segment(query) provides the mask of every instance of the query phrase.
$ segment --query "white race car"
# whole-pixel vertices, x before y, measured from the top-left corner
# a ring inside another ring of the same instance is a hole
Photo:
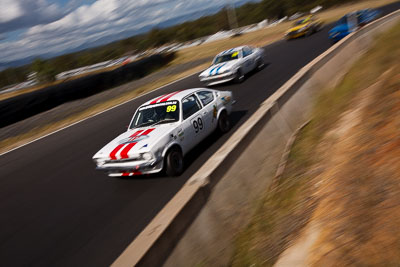
[[[261,69],[264,65],[263,55],[264,51],[262,48],[255,48],[248,46],[240,46],[242,47],[233,48],[220,53],[214,58],[211,66],[200,74],[199,77],[200,81],[209,86],[234,80],[237,82],[242,82],[244,79],[244,75],[253,70],[257,68]]]
[[[220,91],[202,88],[179,91],[158,97],[147,102],[140,106],[135,113],[126,132],[120,135],[105,146],[92,157],[98,169],[107,172],[109,176],[128,176],[155,173],[165,170],[167,176],[179,176],[184,170],[183,157],[186,153],[216,129],[223,133],[227,132],[230,127],[229,114],[231,113],[233,101],[232,92],[228,91]]]

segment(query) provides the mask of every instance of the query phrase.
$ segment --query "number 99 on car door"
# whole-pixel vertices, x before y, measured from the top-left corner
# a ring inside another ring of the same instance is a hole
[[[203,120],[201,116],[198,116],[200,117],[195,118],[192,120],[192,124],[196,134],[200,132],[201,131],[203,131],[204,127]]]
[[[206,127],[205,123],[204,118],[200,112],[198,112],[190,119],[190,123],[189,126],[191,129],[192,134],[190,139],[192,139],[191,141],[193,145],[196,144],[202,140],[206,134]]]
[[[197,96],[193,94],[189,96],[182,100],[183,120],[185,137],[183,142],[185,147],[186,148],[192,147],[198,143],[206,134],[206,130],[205,132],[206,127],[204,119],[202,115],[203,109]]]

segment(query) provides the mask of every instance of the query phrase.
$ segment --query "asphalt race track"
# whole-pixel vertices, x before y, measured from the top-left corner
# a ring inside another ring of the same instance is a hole
[[[302,67],[331,46],[328,36],[329,25],[319,32],[308,37],[290,41],[279,41],[265,48],[264,58],[267,65],[263,70],[248,75],[243,83],[223,85],[215,88],[221,90],[232,90],[237,101],[232,116],[234,126],[230,132],[222,137],[212,136],[203,142],[186,157],[187,168],[182,176],[175,178],[154,176],[123,179],[110,178],[101,172],[97,172],[91,158],[100,148],[124,130],[135,110],[141,103],[159,95],[177,90],[196,87],[203,87],[195,75],[73,126],[9,153],[0,157],[0,265],[5,266],[109,266],[191,176],[229,137],[258,107],[260,103],[266,99]],[[386,14],[400,7],[400,1],[382,9]]]

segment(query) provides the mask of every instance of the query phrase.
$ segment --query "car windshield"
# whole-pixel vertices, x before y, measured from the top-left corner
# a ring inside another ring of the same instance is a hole
[[[310,20],[308,19],[310,18],[305,18],[307,19],[302,19],[295,22],[294,25],[295,26],[297,26],[305,23]]]
[[[234,52],[221,55],[216,57],[213,63],[213,65],[225,62],[232,60],[238,59],[239,55],[239,51],[234,51]]]
[[[343,17],[337,21],[335,25],[338,26],[343,24],[347,24],[347,17],[345,16]]]
[[[145,106],[139,108],[135,115],[129,128],[131,129],[159,124],[179,121],[179,101],[168,101],[166,102],[158,103]]]

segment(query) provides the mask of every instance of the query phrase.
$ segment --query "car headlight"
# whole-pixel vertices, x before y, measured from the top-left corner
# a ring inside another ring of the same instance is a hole
[[[152,159],[153,157],[152,153],[148,152],[144,152],[146,153],[141,153],[140,156],[141,159],[148,161]]]
[[[339,32],[331,32],[330,35],[333,39],[334,38],[340,34]]]
[[[100,166],[105,164],[106,160],[104,159],[99,158],[97,159],[93,159],[93,161],[94,161],[96,165]]]

